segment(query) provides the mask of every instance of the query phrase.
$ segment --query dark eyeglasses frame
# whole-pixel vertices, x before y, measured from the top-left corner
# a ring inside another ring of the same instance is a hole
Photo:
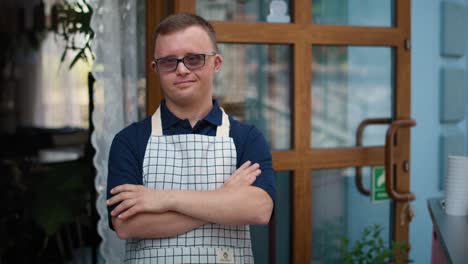
[[[201,68],[205,66],[206,60],[206,56],[214,56],[218,54],[216,52],[212,52],[210,53],[206,53],[190,54],[180,58],[175,58],[165,57],[154,59],[153,60],[154,64],[155,63],[158,70],[158,71],[163,72],[172,72],[176,70],[180,62],[182,62],[187,69],[192,70]],[[190,67],[186,65],[184,60],[188,57],[191,56],[200,56],[198,55],[203,55],[203,63],[201,66],[197,67]],[[176,64],[175,68],[171,70],[161,71],[159,68],[158,61],[162,60],[163,59],[174,59],[176,60]]]

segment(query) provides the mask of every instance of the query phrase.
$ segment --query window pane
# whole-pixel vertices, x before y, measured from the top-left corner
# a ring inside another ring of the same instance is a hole
[[[238,119],[254,125],[265,135],[272,149],[277,150],[289,149],[291,145],[291,102],[290,98],[291,84],[291,67],[290,63],[291,55],[290,46],[286,45],[227,44],[220,44],[219,48],[224,60],[220,72],[216,75],[214,85],[214,95],[229,114],[233,115]]]
[[[266,0],[235,0],[237,1],[227,0],[216,1],[210,0],[197,0],[196,5],[196,13],[208,20],[228,21],[249,22],[261,22],[284,23],[290,23],[290,0],[272,0],[274,1]]]
[[[372,26],[391,27],[395,25],[394,21],[395,13],[395,0],[328,0],[312,0],[312,22],[318,24],[352,25],[353,26]]]
[[[382,228],[380,235],[384,246],[389,246],[390,228],[390,217],[391,203],[389,200],[380,202],[371,202],[370,196],[365,196],[358,192],[354,182],[355,170],[350,168],[348,169],[334,169],[314,170],[312,173],[312,216],[312,263],[335,263],[339,264],[343,263],[342,242],[342,238],[348,238],[351,246],[354,246],[356,241],[361,239],[364,229],[369,228],[377,224]],[[364,186],[368,189],[370,185],[370,168],[368,167],[363,170],[363,178]]]
[[[355,145],[355,137],[357,128],[362,121],[369,118],[391,118],[393,106],[394,72],[393,49],[387,47],[315,46],[311,49],[313,53],[312,74],[312,147],[317,148],[350,147]],[[365,130],[363,140],[364,145],[384,145],[386,126],[370,126]]]
[[[88,74],[91,69],[91,65],[86,63],[82,60],[78,60],[71,70],[68,68],[75,55],[69,52],[61,63],[62,47],[66,44],[62,39],[58,38],[52,33],[47,33],[41,45],[37,64],[35,69],[28,69],[28,71],[33,70],[31,73],[38,73],[39,82],[25,82],[26,86],[18,91],[17,97],[19,116],[18,124],[24,126],[30,126],[46,128],[61,128],[65,127],[84,128],[89,128]],[[77,39],[82,42],[82,37]]]

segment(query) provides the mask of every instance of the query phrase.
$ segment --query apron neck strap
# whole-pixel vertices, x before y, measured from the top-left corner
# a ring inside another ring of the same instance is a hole
[[[216,135],[218,137],[229,137],[230,125],[229,117],[228,116],[225,112],[223,108],[219,107],[222,112],[222,123],[219,127],[218,125]]]
[[[162,127],[161,116],[160,107],[158,107],[158,108],[154,114],[152,116],[152,136],[163,136],[163,131]]]
[[[222,112],[222,123],[221,125],[217,127],[216,136],[217,137],[229,137],[230,125],[229,117],[228,116],[225,112],[223,108],[220,107],[220,108]],[[161,114],[160,107],[158,107],[158,108],[152,117],[152,136],[163,136],[163,131],[162,127]]]

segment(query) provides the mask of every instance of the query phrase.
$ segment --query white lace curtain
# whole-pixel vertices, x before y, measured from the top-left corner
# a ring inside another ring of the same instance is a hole
[[[99,250],[106,263],[121,263],[124,252],[124,244],[108,226],[107,208],[105,204],[106,196],[108,154],[113,137],[119,130],[138,119],[137,87],[138,83],[138,68],[145,63],[138,60],[137,9],[138,1],[130,0],[90,0],[94,12],[91,23],[96,35],[92,45],[96,58],[92,72],[96,80],[94,88],[95,107],[92,117],[95,128],[92,138],[92,144],[96,151],[94,159],[94,165],[97,170],[95,185],[98,195],[96,205],[100,218],[98,224],[98,232],[102,239]]]

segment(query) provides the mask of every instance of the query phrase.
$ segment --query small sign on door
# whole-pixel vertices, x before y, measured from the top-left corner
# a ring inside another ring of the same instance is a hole
[[[372,170],[372,180],[371,197],[372,201],[377,202],[388,200],[389,198],[386,191],[385,182],[385,168],[383,167],[373,167]]]

